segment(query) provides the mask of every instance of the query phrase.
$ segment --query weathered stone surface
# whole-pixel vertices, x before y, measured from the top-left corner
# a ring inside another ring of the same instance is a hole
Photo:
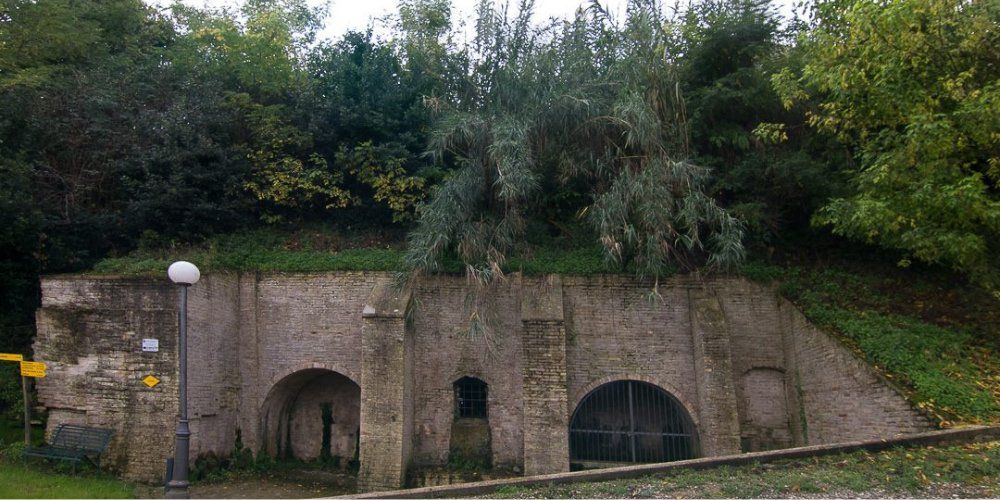
[[[492,449],[489,423],[487,419],[479,418],[455,418],[451,426],[450,433],[450,446],[449,453],[450,459],[456,463],[464,463],[477,466],[489,466],[492,462]]]
[[[360,486],[365,489],[401,486],[409,467],[446,465],[455,423],[453,382],[468,375],[485,381],[489,390],[488,433],[493,466],[530,473],[568,470],[568,425],[578,404],[591,391],[608,382],[630,379],[651,383],[670,393],[685,407],[699,434],[702,455],[897,436],[927,430],[931,424],[867,365],[809,322],[771,289],[736,279],[672,278],[656,287],[622,276],[524,278],[516,276],[476,296],[463,277],[427,277],[407,290],[393,289],[389,273],[211,274],[190,289],[189,391],[193,455],[231,453],[238,437],[252,451],[310,459],[320,455],[326,433],[331,455],[347,459],[361,455]],[[72,421],[116,430],[107,463],[131,479],[160,481],[165,459],[173,454],[173,432],[177,409],[177,290],[164,280],[78,276],[45,277],[34,357],[49,364],[48,377],[38,380],[39,403],[48,409],[50,427]],[[489,343],[471,327],[477,320],[489,323],[498,342]],[[159,339],[159,352],[143,353],[143,338]],[[150,389],[140,380],[151,373],[163,381]],[[486,309],[469,307],[474,299],[490,304]],[[489,318],[474,316],[492,310]]]
[[[496,344],[489,344],[483,335],[472,331],[473,310],[468,306],[474,298],[465,278],[433,277],[421,281],[414,291],[412,326],[414,333],[414,449],[412,459],[414,464],[436,466],[447,465],[450,451],[450,430],[454,417],[454,382],[466,376],[478,378],[488,385],[489,420],[492,460],[494,466],[511,468],[523,464],[523,363],[520,313],[519,283],[511,279],[490,291],[489,298],[499,313],[489,320],[495,330]]]
[[[361,408],[361,467],[359,471],[358,486],[363,492],[381,489],[398,488],[404,485],[412,447],[413,411],[413,335],[406,326],[405,318],[411,303],[410,289],[399,290],[386,280],[377,282],[363,309],[362,346],[362,376],[363,398]]]
[[[571,411],[568,406],[566,335],[562,302],[563,291],[561,279],[555,275],[546,280],[539,280],[524,287],[522,310],[524,373],[524,468],[526,475],[533,475],[569,471],[569,452],[568,417]]]
[[[694,290],[690,291],[692,326],[691,331],[694,350],[694,364],[698,397],[698,411],[701,423],[700,442],[701,453],[708,456],[733,454],[739,452],[739,426],[732,366],[732,355],[728,325],[721,305],[713,290]]]

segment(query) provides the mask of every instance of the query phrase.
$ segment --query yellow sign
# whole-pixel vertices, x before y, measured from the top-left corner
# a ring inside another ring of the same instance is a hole
[[[152,375],[147,375],[146,377],[141,380],[147,385],[147,386],[151,388],[155,386],[160,383],[159,379]]]
[[[20,361],[20,367],[21,375],[27,377],[45,378],[46,374],[46,365],[42,362]]]
[[[0,353],[0,361],[23,361],[23,355],[19,354],[4,353]]]

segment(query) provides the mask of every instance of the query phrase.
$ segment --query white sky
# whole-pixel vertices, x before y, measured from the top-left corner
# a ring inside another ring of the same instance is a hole
[[[307,0],[312,5],[321,5],[329,2],[329,14],[325,23],[325,29],[319,34],[319,38],[336,39],[350,29],[364,30],[373,19],[396,13],[398,0]],[[535,14],[536,22],[544,20],[550,17],[569,18],[582,5],[589,5],[589,0],[535,0]],[[457,26],[467,19],[471,23],[478,0],[452,0],[452,23]],[[240,0],[180,0],[186,4],[198,7],[212,7],[235,6],[240,4]],[[627,0],[602,0],[602,4],[613,12],[621,13]],[[787,18],[791,15],[793,0],[773,0],[779,7],[780,13]],[[161,6],[168,6],[172,0],[144,0],[148,3]]]

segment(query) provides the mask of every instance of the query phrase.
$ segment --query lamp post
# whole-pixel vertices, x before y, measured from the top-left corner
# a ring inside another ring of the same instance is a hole
[[[165,498],[189,498],[189,492],[188,469],[190,432],[188,423],[187,400],[187,298],[188,288],[200,279],[200,272],[195,265],[184,261],[179,261],[170,265],[168,269],[168,275],[172,282],[180,286],[179,333],[179,416],[175,436],[175,455],[171,480],[166,484]]]

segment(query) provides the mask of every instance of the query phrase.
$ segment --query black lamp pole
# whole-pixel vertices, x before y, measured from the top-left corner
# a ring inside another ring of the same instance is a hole
[[[188,466],[190,433],[187,408],[187,297],[190,284],[180,283],[179,339],[179,418],[177,424],[175,436],[175,454],[171,480],[166,484],[165,498],[189,498]]]

